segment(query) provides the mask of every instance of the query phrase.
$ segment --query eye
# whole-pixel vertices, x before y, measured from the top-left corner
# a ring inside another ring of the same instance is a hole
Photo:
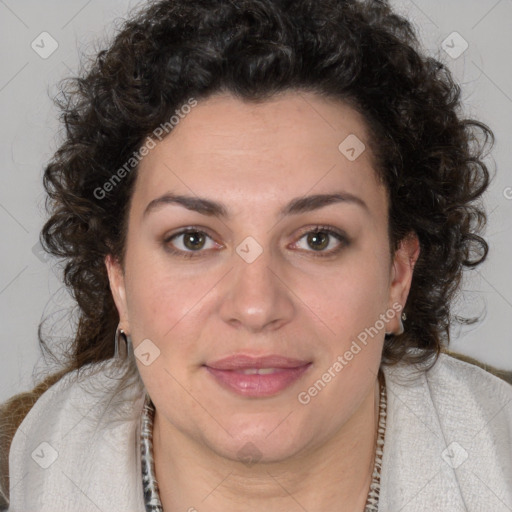
[[[298,242],[295,243],[296,246],[309,252],[316,252],[315,256],[329,256],[337,253],[349,244],[348,238],[341,232],[333,228],[326,226],[315,226],[314,229],[310,229],[301,236]],[[308,247],[304,247],[304,244],[299,244],[303,239]]]
[[[317,253],[313,256],[327,257],[338,253],[345,247],[349,245],[348,237],[341,232],[334,228],[326,226],[315,226],[314,228],[304,232],[294,246],[311,253]],[[223,246],[213,240],[205,231],[193,227],[189,227],[169,236],[165,238],[164,243],[165,249],[172,254],[186,258],[194,257],[204,255],[207,249],[215,249]],[[305,240],[306,248],[300,241]]]
[[[181,255],[184,257],[192,257],[196,255],[194,253],[204,252],[203,249],[211,249],[219,246],[206,232],[193,228],[188,228],[165,238],[164,243],[167,250],[172,253]]]

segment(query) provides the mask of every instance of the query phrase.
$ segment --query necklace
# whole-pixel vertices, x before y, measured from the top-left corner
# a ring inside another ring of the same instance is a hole
[[[155,408],[148,394],[146,392],[141,419],[141,436],[140,440],[141,452],[142,475],[144,498],[146,512],[163,512],[163,508],[161,502],[159,494],[159,489],[155,474],[153,452],[153,424],[155,412]],[[380,489],[380,478],[386,425],[387,401],[385,380],[382,370],[379,374],[380,399],[379,400],[379,417],[376,448],[372,476],[372,480],[366,502],[364,512],[378,512],[378,508]]]
[[[378,512],[378,508],[380,491],[380,478],[381,470],[386,426],[387,406],[387,397],[384,373],[380,370],[378,375],[380,391],[379,406],[379,417],[377,437],[374,465],[372,475],[372,480],[365,507],[364,512]]]

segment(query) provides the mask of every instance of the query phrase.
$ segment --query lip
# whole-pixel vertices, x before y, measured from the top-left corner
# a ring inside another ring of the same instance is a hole
[[[206,364],[207,367],[219,370],[241,370],[251,368],[274,368],[287,369],[298,368],[307,365],[310,361],[295,359],[273,354],[265,356],[253,356],[242,354],[230,356]]]
[[[312,363],[307,361],[275,355],[256,357],[244,355],[237,355],[218,360],[204,366],[220,386],[237,394],[246,397],[268,397],[276,395],[290,386],[303,376]],[[241,372],[248,369],[261,369],[270,368],[276,369],[273,373],[263,374],[246,374]]]

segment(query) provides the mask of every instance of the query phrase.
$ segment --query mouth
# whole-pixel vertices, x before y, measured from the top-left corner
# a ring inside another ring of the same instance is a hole
[[[273,396],[283,391],[301,378],[312,364],[310,361],[295,359],[274,355],[259,357],[255,357],[244,355],[238,355],[229,357],[204,365],[207,371],[221,387],[242,396],[249,397],[268,397]]]

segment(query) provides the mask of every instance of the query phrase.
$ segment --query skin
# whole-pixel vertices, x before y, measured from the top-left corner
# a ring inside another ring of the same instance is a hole
[[[392,258],[389,251],[387,195],[373,168],[371,146],[363,117],[346,104],[306,92],[289,91],[259,104],[246,103],[227,94],[219,94],[202,101],[141,161],[130,207],[124,265],[108,256],[105,261],[122,328],[131,335],[135,350],[147,338],[161,353],[148,367],[137,360],[139,372],[156,408],[154,431],[155,468],[165,511],[282,511],[363,510],[371,479],[377,426],[378,372],[385,332],[398,331],[398,314],[304,406],[296,398],[324,374],[361,333],[395,305],[405,306],[419,247],[416,236],[405,238]],[[254,355],[279,354],[313,362],[302,378],[276,396],[261,398],[241,397],[219,386],[202,365],[235,353]],[[143,214],[149,203],[167,192],[203,197],[223,203],[231,218],[218,218],[193,211],[176,204],[162,204]],[[350,193],[366,203],[341,201],[311,211],[280,217],[279,210],[295,197],[335,192]],[[208,235],[193,259],[169,253],[168,248],[193,252],[182,236],[169,240],[170,236],[191,225]],[[331,236],[321,251],[340,250],[323,258],[307,235],[318,224],[345,232],[349,241],[344,243]],[[367,149],[354,161],[349,161],[337,147],[351,133],[365,143]],[[241,258],[235,248],[250,235],[264,250],[251,264]],[[250,441],[257,449],[257,463],[242,462],[239,450]]]

